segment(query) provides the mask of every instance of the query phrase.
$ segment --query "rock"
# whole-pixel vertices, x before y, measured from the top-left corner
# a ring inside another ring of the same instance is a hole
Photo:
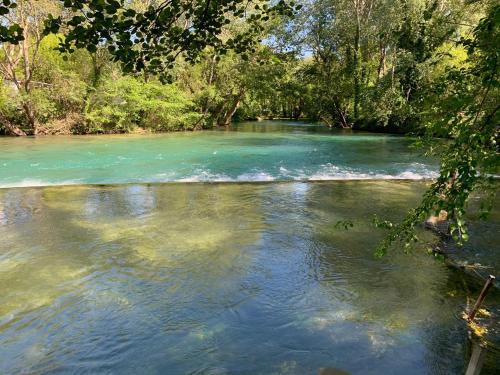
[[[426,228],[434,231],[441,235],[448,236],[450,235],[449,223],[447,219],[448,215],[446,211],[442,210],[441,210],[438,216],[432,216],[423,224]]]
[[[347,372],[334,368],[321,368],[319,372],[319,375],[351,375]]]

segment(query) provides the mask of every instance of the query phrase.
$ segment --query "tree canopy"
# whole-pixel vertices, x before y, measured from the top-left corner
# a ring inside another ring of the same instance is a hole
[[[123,63],[124,71],[140,71],[146,69],[152,72],[164,75],[168,69],[172,69],[175,60],[181,53],[189,61],[194,61],[206,47],[211,47],[224,54],[229,48],[243,54],[255,46],[256,36],[263,31],[262,21],[266,21],[275,15],[293,16],[294,11],[302,7],[292,2],[278,1],[271,4],[266,0],[253,0],[249,1],[237,0],[200,0],[194,1],[182,0],[144,1],[106,0],[86,0],[68,1],[60,1],[61,6],[65,11],[58,15],[49,14],[46,20],[45,33],[64,32],[64,38],[59,47],[60,52],[72,52],[77,48],[85,48],[90,52],[95,52],[100,46],[105,45],[114,60]],[[0,41],[15,43],[23,40],[23,25],[14,22],[9,27],[3,26],[0,30]],[[247,26],[238,33],[228,38],[221,38],[225,27],[236,19],[243,19]],[[4,0],[0,10],[0,14],[7,15],[17,7],[17,3]]]

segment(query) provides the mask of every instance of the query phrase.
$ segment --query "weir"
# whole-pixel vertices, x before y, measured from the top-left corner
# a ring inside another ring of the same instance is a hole
[[[67,172],[82,176],[81,185],[0,188],[0,283],[4,291],[0,296],[0,373],[46,372],[80,368],[96,373],[111,369],[116,373],[139,372],[198,372],[315,374],[323,367],[351,373],[403,373],[408,374],[465,373],[468,365],[467,323],[461,317],[465,300],[475,292],[464,289],[464,277],[427,253],[427,245],[438,240],[432,233],[421,228],[419,235],[423,240],[408,255],[396,248],[380,260],[373,255],[374,246],[385,234],[372,226],[373,214],[397,222],[420,198],[428,181],[390,180],[296,181],[279,177],[285,173],[317,173],[316,165],[324,160],[364,174],[372,168],[391,177],[420,163],[428,174],[435,168],[431,160],[420,159],[402,138],[330,133],[310,134],[298,125],[280,125],[280,132],[260,137],[243,124],[239,131],[168,135],[155,137],[117,137],[115,146],[106,146],[108,137],[75,138],[70,156],[50,138],[37,140],[22,152],[12,147],[0,163],[7,163],[8,174],[21,182],[30,167],[39,180],[57,184]],[[206,168],[235,180],[221,182],[208,178],[208,183],[141,183],[85,185],[115,177],[111,171],[132,165],[127,178],[148,179],[161,168],[166,175],[172,167],[185,177]],[[498,231],[500,221],[495,210],[482,236],[481,225],[472,219],[471,249],[464,248],[464,254],[482,253],[481,263],[496,267],[496,244],[489,234]],[[484,373],[498,371],[498,352],[491,350],[484,357]],[[275,181],[239,183],[235,177],[274,173]],[[483,306],[497,315],[499,294],[492,288]],[[386,164],[375,163],[363,154],[362,149],[378,149]],[[146,150],[144,159],[137,158],[129,143]],[[499,347],[495,334],[485,333],[491,348]],[[354,226],[346,231],[335,226],[340,221],[352,221]],[[202,152],[188,150],[184,138],[199,145]],[[169,148],[171,136],[183,145],[182,150]],[[336,152],[321,156],[321,150],[337,146]],[[195,159],[206,165],[183,169]],[[254,163],[267,167],[266,171],[251,169]],[[304,142],[293,135],[302,130]],[[293,155],[288,161],[282,153]]]

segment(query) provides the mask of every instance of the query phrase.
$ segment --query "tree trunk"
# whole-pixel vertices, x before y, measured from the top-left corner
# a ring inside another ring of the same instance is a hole
[[[240,89],[239,93],[238,94],[234,99],[230,106],[225,112],[223,117],[219,120],[218,125],[221,126],[229,126],[232,120],[232,118],[236,112],[240,105],[244,95],[244,89]]]
[[[240,99],[236,99],[232,104],[230,108],[228,108],[218,125],[221,126],[229,126],[232,120],[232,118],[239,107],[240,105]]]
[[[347,129],[348,129],[352,128],[351,123],[350,125],[343,111],[339,110],[338,109],[338,113],[340,121],[342,128]]]
[[[391,87],[392,91],[394,89],[395,75],[395,68],[397,63],[398,51],[396,47],[393,56],[394,54],[393,59],[391,71]]]
[[[349,123],[346,115],[337,105],[335,109],[336,109],[337,117],[342,128],[347,129],[351,128],[353,126],[350,124]]]
[[[27,100],[23,102],[22,106],[26,115],[28,122],[29,125],[31,129],[31,133],[36,136],[38,132],[38,124],[34,111],[32,107],[32,104],[30,100]]]
[[[294,109],[293,118],[295,121],[299,120],[302,114],[302,111],[300,107],[297,107]]]
[[[380,50],[380,57],[377,72],[377,81],[385,74],[386,62],[386,48],[383,43],[382,39],[381,37],[379,46]]]
[[[27,134],[21,129],[17,126],[12,124],[6,119],[2,116],[0,116],[0,120],[5,129],[6,129],[7,135],[20,136],[26,136]]]
[[[26,116],[26,121],[29,128],[28,134],[32,134],[36,135],[39,132],[35,104],[32,97],[32,82],[33,74],[37,66],[37,61],[40,44],[44,36],[42,23],[46,16],[46,9],[35,1],[18,1],[13,17],[16,17],[16,21],[23,30],[23,40],[19,44],[13,45],[6,43],[2,43],[1,46],[5,53],[0,60],[0,64],[2,67],[2,72],[7,79],[14,83],[21,97],[21,108]],[[4,120],[5,127],[10,134],[21,135],[26,135],[26,132],[4,119],[0,116],[0,120]]]
[[[208,87],[212,86],[215,80],[215,71],[217,63],[217,55],[215,54],[210,58],[209,63],[209,68],[207,76],[206,83]],[[210,97],[207,97],[204,101],[201,107],[202,118],[206,118],[210,109],[212,105],[212,101]]]
[[[33,105],[30,99],[31,93],[31,81],[33,72],[32,69],[32,65],[30,62],[30,55],[29,50],[30,36],[26,27],[24,30],[24,39],[21,44],[23,60],[24,70],[24,83],[23,87],[26,95],[26,99],[23,99],[22,106],[25,112],[32,134],[35,135],[38,133],[37,122]],[[37,46],[39,45],[39,41],[37,41]],[[36,54],[36,50],[32,53]]]
[[[91,56],[93,68],[92,87],[97,88],[101,78],[101,67],[98,62],[97,52],[93,52],[95,53],[91,53]]]
[[[346,111],[345,113],[338,104],[339,103],[334,103],[332,108],[328,116],[322,115],[324,114],[319,114],[319,118],[330,128],[339,127],[345,129],[349,129],[353,126],[349,123]]]
[[[355,7],[356,27],[355,29],[354,44],[353,68],[354,72],[354,119],[356,122],[359,116],[360,88],[360,79],[361,81],[360,72],[360,24],[359,5],[357,1],[354,2]]]

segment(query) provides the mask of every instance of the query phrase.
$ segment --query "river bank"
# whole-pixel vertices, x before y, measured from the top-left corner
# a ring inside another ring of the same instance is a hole
[[[306,118],[302,118],[298,120],[289,118],[256,118],[234,121],[228,126],[220,126],[205,124],[198,122],[177,126],[157,128],[145,127],[138,126],[123,128],[94,128],[85,125],[79,116],[74,115],[66,119],[54,122],[47,125],[39,127],[36,136],[49,136],[90,135],[145,134],[161,134],[177,132],[189,132],[207,130],[227,130],[238,127],[241,124],[267,122],[279,123],[280,122],[319,126],[336,131],[351,131],[375,133],[391,135],[418,135],[419,133],[415,126],[401,126],[394,124],[390,124],[386,126],[382,126],[376,123],[366,122],[355,123],[351,127],[346,128],[331,126],[320,121],[312,121]],[[5,129],[3,133],[0,126],[0,137],[15,137],[20,136],[17,134],[8,134]],[[29,136],[34,136],[25,134],[20,137]]]

